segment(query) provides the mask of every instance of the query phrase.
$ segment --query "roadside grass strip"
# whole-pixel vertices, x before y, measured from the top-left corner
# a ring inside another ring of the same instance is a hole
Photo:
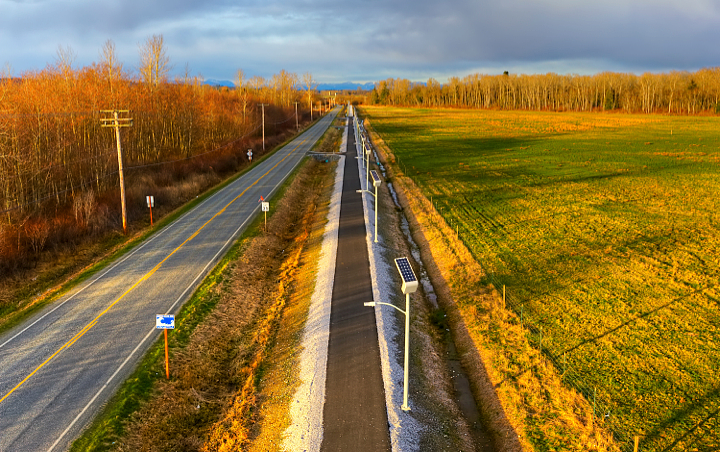
[[[304,329],[301,344],[302,349],[299,365],[299,378],[300,384],[293,396],[290,411],[291,422],[284,434],[283,447],[287,450],[319,450],[322,443],[323,433],[323,413],[325,398],[325,390],[330,313],[337,249],[340,211],[344,169],[346,162],[345,156],[341,156],[336,167],[336,174],[327,219],[322,240],[322,250],[317,264],[319,271],[315,278],[315,287],[311,299],[307,322]],[[344,132],[342,144],[346,143],[348,131]]]

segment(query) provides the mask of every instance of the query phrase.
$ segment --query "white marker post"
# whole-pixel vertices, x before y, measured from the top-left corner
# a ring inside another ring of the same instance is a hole
[[[146,196],[147,203],[150,213],[151,227],[153,226],[153,222],[152,209],[154,206],[154,196]]]
[[[175,320],[174,315],[156,315],[156,329],[160,329],[164,330],[165,346],[166,379],[169,379],[169,363],[168,342],[167,329],[175,329]]]
[[[418,281],[407,258],[404,257],[395,259],[395,263],[401,276],[402,280],[401,290],[406,296],[406,306],[404,311],[391,303],[379,302],[365,302],[364,305],[372,307],[379,305],[389,305],[405,315],[405,345],[404,368],[404,390],[402,410],[409,411],[408,398],[409,364],[409,344],[410,322],[410,311],[409,294],[415,292],[418,286]]]

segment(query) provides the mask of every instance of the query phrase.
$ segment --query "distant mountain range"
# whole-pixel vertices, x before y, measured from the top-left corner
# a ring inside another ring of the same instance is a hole
[[[344,82],[339,83],[319,83],[317,89],[321,91],[344,90],[355,90],[359,87],[363,90],[368,91],[373,89],[376,83],[370,82],[366,83]]]
[[[208,80],[204,80],[203,84],[212,86],[217,87],[223,86],[233,88],[235,87],[235,85],[232,81],[226,80],[206,79]]]
[[[366,83],[344,82],[339,83],[319,83],[316,89],[322,91],[331,91],[335,90],[339,91],[344,90],[355,90],[359,87],[363,90],[369,91],[374,88],[375,84],[371,82]],[[207,79],[204,84],[217,87],[235,87],[235,84],[231,81],[227,80]]]

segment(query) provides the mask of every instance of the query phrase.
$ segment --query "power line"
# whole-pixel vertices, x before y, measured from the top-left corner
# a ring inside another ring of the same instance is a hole
[[[147,164],[130,166],[125,169],[134,169],[157,166],[173,163],[190,160],[198,157],[212,153],[230,146],[246,138],[256,132],[260,127],[258,124],[254,129],[242,136],[236,139],[217,148],[198,154],[188,157],[172,160]]]
[[[124,170],[146,168],[174,163],[191,160],[229,147],[255,133],[262,126],[258,124],[255,128],[238,138],[214,149],[188,157],[172,160],[160,162],[125,167]],[[81,182],[78,186],[55,192],[38,199],[0,211],[0,215],[10,212],[35,204],[38,204],[49,199],[77,189],[84,188],[119,173],[119,171],[114,171],[100,177],[95,177],[93,181],[87,182]],[[74,163],[95,159],[116,153],[113,151],[86,158],[74,160],[62,165],[66,167]],[[287,122],[295,117],[293,113],[291,116],[282,121],[273,124],[276,125]],[[37,172],[33,177],[45,170],[60,165],[51,165],[51,166]],[[19,175],[14,175],[13,178],[21,177]]]
[[[59,191],[54,193],[27,203],[15,206],[11,208],[0,211],[0,214],[11,212],[34,204],[38,204],[49,199],[66,193],[72,191],[87,187],[99,181],[110,177],[118,173],[120,171],[114,171],[101,177],[97,177],[92,181],[80,182],[78,186]]]
[[[66,167],[78,163],[90,160],[94,160],[99,159],[115,153],[115,151],[110,151],[104,153],[95,155],[90,157],[72,160],[68,162],[64,163],[54,163],[50,165],[36,171],[30,178],[32,178],[45,171],[48,171],[56,167]],[[31,173],[33,171],[27,171],[23,173],[19,173],[12,175],[4,175],[8,179],[15,179],[26,176],[26,175]]]

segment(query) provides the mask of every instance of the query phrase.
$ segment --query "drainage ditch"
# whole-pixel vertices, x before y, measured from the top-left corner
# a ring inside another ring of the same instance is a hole
[[[470,429],[477,451],[490,451],[494,450],[490,434],[482,422],[476,401],[472,392],[470,382],[462,365],[450,332],[445,312],[438,304],[436,293],[423,264],[419,247],[413,238],[407,218],[403,211],[392,183],[387,181],[387,185],[394,203],[399,208],[401,217],[401,229],[410,247],[411,254],[419,267],[419,279],[426,297],[432,305],[433,309],[431,316],[432,323],[439,331],[445,347],[445,361],[450,371],[455,399]],[[381,164],[377,154],[373,148],[375,160],[386,181],[387,179],[385,167]]]

